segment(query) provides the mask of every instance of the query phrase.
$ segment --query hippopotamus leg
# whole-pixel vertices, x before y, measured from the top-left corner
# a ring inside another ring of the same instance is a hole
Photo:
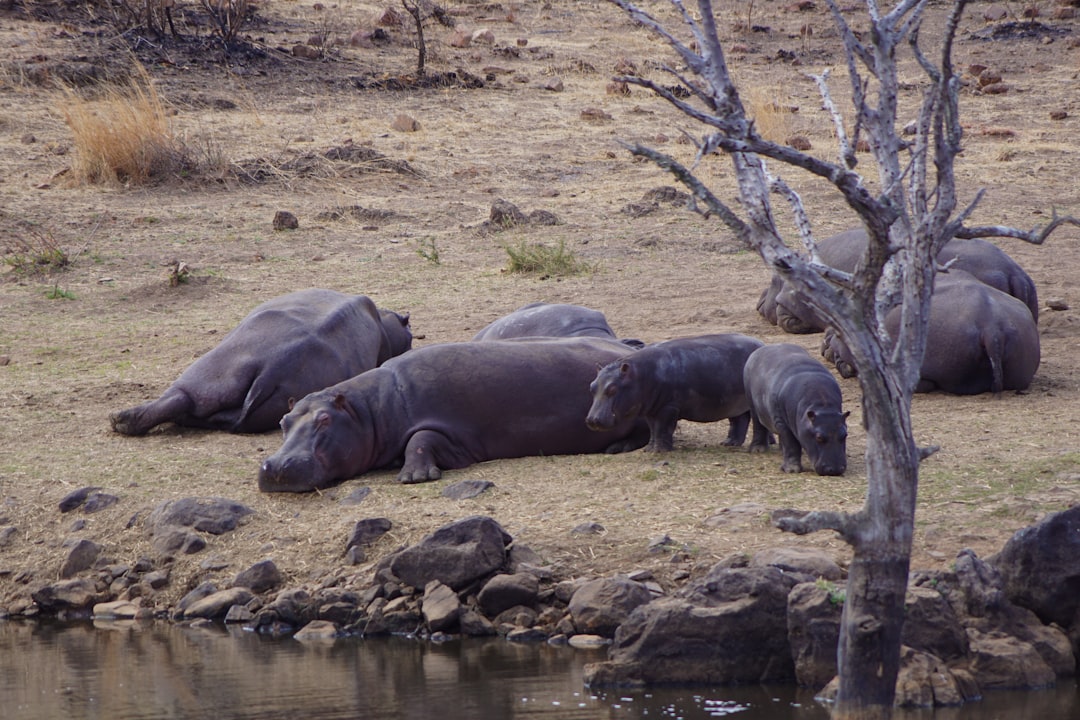
[[[802,451],[802,447],[796,435],[786,426],[786,425],[782,425],[777,428],[777,436],[783,456],[783,461],[781,467],[782,472],[789,473],[801,473],[803,469],[801,461]]]
[[[729,431],[727,436],[721,445],[732,447],[738,447],[742,445],[745,440],[751,420],[751,413],[748,411],[740,415],[729,419]]]
[[[673,436],[679,417],[679,407],[667,406],[656,413],[646,418],[650,431],[651,438],[649,442],[644,448],[645,452],[659,453],[672,451],[674,447]]]
[[[411,435],[406,445],[403,465],[397,477],[398,482],[405,484],[412,484],[438,480],[443,476],[440,467],[452,468],[454,466],[441,457],[452,446],[452,442],[442,433],[432,430],[419,430]]]
[[[189,414],[194,408],[194,403],[188,394],[174,387],[164,393],[160,398],[111,414],[110,421],[113,430],[119,433],[132,436],[142,436],[158,425]]]
[[[752,453],[762,453],[767,452],[768,446],[775,443],[772,433],[761,421],[755,412],[751,409],[750,413],[753,430],[751,442],[747,450]]]

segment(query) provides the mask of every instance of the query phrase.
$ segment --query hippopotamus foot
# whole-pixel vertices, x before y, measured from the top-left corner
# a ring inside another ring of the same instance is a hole
[[[654,439],[647,444],[642,450],[649,453],[664,453],[673,451],[674,447],[673,440],[666,440],[668,441]]]
[[[112,429],[118,433],[131,436],[138,436],[145,435],[151,427],[139,422],[138,407],[112,413],[109,418]]]
[[[437,466],[431,466],[430,467],[417,469],[412,471],[404,469],[398,474],[397,479],[400,484],[415,484],[438,480],[442,477],[442,472]]]
[[[650,433],[647,427],[642,422],[630,435],[607,446],[604,450],[604,454],[618,454],[633,451],[645,447],[650,440]]]
[[[445,461],[447,450],[452,454],[452,446],[446,436],[436,431],[424,430],[414,433],[410,438],[405,449],[403,466],[397,477],[398,482],[405,484],[413,484],[437,480],[442,477],[438,456],[443,455]],[[462,467],[471,463],[450,463],[448,467]]]
[[[801,459],[797,458],[793,460],[789,458],[785,458],[785,459],[781,466],[782,472],[789,473],[801,473],[803,470]]]

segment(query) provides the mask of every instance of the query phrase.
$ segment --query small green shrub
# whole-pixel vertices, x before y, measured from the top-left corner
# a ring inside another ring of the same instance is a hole
[[[419,256],[431,263],[435,265],[440,265],[441,263],[439,252],[434,239],[430,238],[423,238],[418,242],[418,246],[416,251]]]
[[[49,290],[45,293],[46,298],[52,300],[62,299],[65,300],[74,300],[75,296],[74,293],[68,290],[59,288],[58,284],[54,284],[53,288]]]
[[[12,271],[15,276],[24,277],[47,274],[67,268],[70,263],[70,257],[49,232],[34,226],[22,224],[23,234],[9,240],[7,245],[3,250],[2,260]]]
[[[566,248],[564,241],[560,240],[556,247],[535,243],[520,242],[517,246],[505,245],[504,249],[509,257],[508,271],[513,273],[538,274],[543,277],[576,275],[595,271],[595,266],[580,259],[571,251]]]
[[[828,599],[831,604],[836,605],[842,605],[846,599],[846,590],[837,586],[834,582],[822,578],[818,578],[815,583],[816,586],[824,590],[828,593]]]

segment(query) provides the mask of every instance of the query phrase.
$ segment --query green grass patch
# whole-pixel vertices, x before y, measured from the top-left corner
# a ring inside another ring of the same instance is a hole
[[[557,246],[522,242],[516,245],[505,245],[504,249],[509,257],[508,272],[515,273],[540,275],[542,279],[555,276],[570,276],[595,272],[596,266],[578,258],[574,252],[566,248],[565,241],[560,240]]]

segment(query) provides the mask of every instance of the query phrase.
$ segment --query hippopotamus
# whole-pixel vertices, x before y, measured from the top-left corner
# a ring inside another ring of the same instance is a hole
[[[759,313],[788,333],[801,334],[820,332],[824,329],[824,323],[817,315],[793,290],[786,286],[781,277],[774,274],[769,287],[763,292],[758,304]],[[818,242],[818,254],[824,264],[848,272],[852,272],[865,251],[869,237],[863,228],[844,231]]]
[[[598,367],[626,354],[626,347],[617,341],[600,338],[534,338],[434,344],[407,352],[372,370],[302,398],[281,421],[284,439],[281,448],[263,462],[257,480],[262,491],[302,492],[326,487],[371,470],[403,463],[396,480],[409,484],[439,479],[444,469],[456,469],[492,459],[545,455],[624,452],[643,446],[648,438],[648,428],[640,419],[627,419],[602,432],[590,431],[584,422],[591,401],[587,389]]]
[[[749,398],[753,431],[750,452],[765,452],[772,439],[771,433],[776,433],[783,456],[782,472],[802,472],[801,458],[803,451],[819,476],[842,475],[846,470],[847,412],[842,412],[842,397],[839,384],[826,367],[812,357],[800,346],[788,343],[761,346],[747,358],[743,373],[744,386]]]
[[[648,345],[602,367],[589,387],[593,399],[585,423],[594,430],[606,430],[627,419],[642,417],[649,424],[650,440],[645,450],[651,452],[665,452],[673,449],[673,435],[678,421],[711,422],[729,419],[729,431],[723,445],[740,446],[745,439],[750,420],[749,402],[743,387],[743,367],[750,354],[763,344],[759,339],[732,333],[680,338]]]
[[[293,400],[376,367],[387,359],[410,350],[412,339],[408,315],[378,308],[369,297],[321,289],[308,289],[277,297],[258,306],[215,347],[193,362],[158,399],[114,413],[110,418],[113,430],[126,435],[143,435],[157,425],[170,421],[182,426],[222,430],[235,433],[261,433],[276,428]]]
[[[980,281],[964,271],[952,269],[937,275],[931,300],[926,348],[915,393],[941,391],[952,394],[965,395],[1028,389],[1040,363],[1040,338],[1035,320],[1023,302]],[[856,373],[850,352],[840,336],[829,330],[823,342],[822,354],[833,361],[842,377],[853,377]],[[886,315],[885,328],[895,339],[900,320],[901,308],[895,308]]]
[[[937,257],[937,262],[943,266],[951,261],[949,268],[966,271],[981,281],[1025,302],[1037,323],[1039,309],[1035,284],[1023,268],[1002,250],[988,241],[977,239],[953,239],[947,243]],[[763,292],[758,303],[758,312],[770,322],[793,334],[822,332],[827,324],[801,298],[799,294],[785,284],[780,276],[774,274],[768,287]],[[846,231],[820,241],[817,248],[824,264],[851,273],[867,248],[868,236],[863,228]]]
[[[937,257],[937,262],[943,266],[952,261],[949,270],[965,271],[980,281],[1023,302],[1028,308],[1035,322],[1038,323],[1039,305],[1036,286],[1032,279],[1015,260],[995,245],[983,239],[954,239],[947,243]]]
[[[596,337],[616,339],[616,335],[602,312],[579,305],[536,302],[524,306],[494,321],[479,331],[471,340],[476,341],[501,340],[528,337]],[[642,341],[635,339],[622,339],[623,344],[636,348],[645,345]]]

